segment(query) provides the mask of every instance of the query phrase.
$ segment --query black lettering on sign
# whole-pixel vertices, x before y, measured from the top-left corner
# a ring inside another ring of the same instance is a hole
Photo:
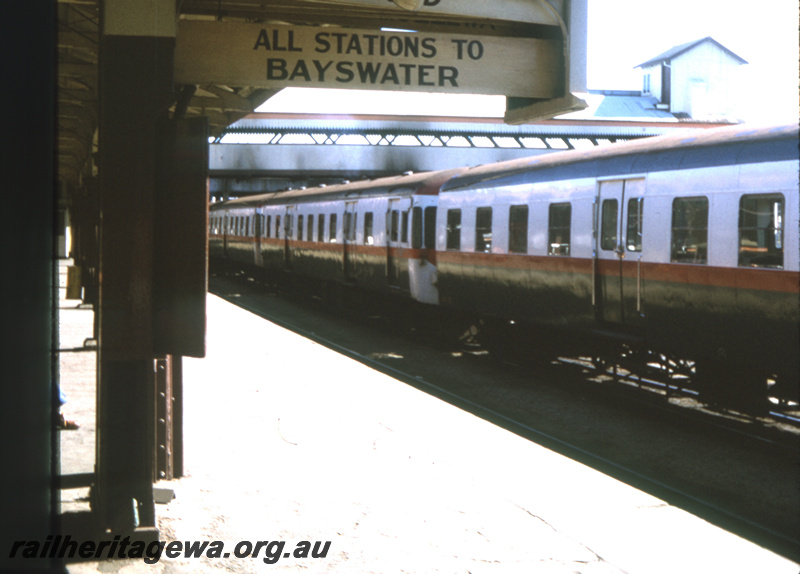
[[[330,49],[330,43],[328,39],[329,34],[324,32],[316,33],[315,39],[317,46],[315,49],[316,52],[321,53],[327,53]]]
[[[440,66],[439,69],[439,87],[443,87],[445,83],[449,83],[453,87],[458,87],[457,79],[458,77],[458,69],[454,67],[448,66]]]
[[[312,60],[318,73],[319,81],[325,81],[325,72],[330,68],[333,63],[332,61],[327,62],[327,64],[323,66],[318,60]]]
[[[348,83],[352,81],[355,76],[353,70],[352,71],[353,62],[344,61],[342,62],[338,62],[336,66],[337,74],[336,81],[340,83]]]
[[[436,57],[437,53],[435,42],[435,38],[424,38],[421,43],[423,49],[421,53],[423,58],[432,58]]]
[[[484,54],[484,47],[482,42],[475,40],[453,39],[452,42],[457,46],[457,59],[462,60],[465,53],[471,60],[480,60]]]
[[[288,75],[286,61],[282,59],[268,58],[267,61],[267,79],[274,81],[282,81],[286,79]]]
[[[301,59],[302,60],[298,60],[289,78],[290,81],[294,81],[301,76],[305,81],[310,82],[312,81],[311,76],[306,65],[305,61]]]
[[[253,49],[256,50],[262,47],[266,50],[271,51],[280,51],[301,52],[302,48],[297,47],[294,42],[294,30],[285,30],[286,34],[285,42],[282,42],[281,37],[280,30],[276,29],[271,30],[261,29]]]
[[[459,70],[455,67],[445,66],[343,61],[338,62],[330,61],[311,60],[310,63],[302,59],[297,60],[290,68],[290,63],[281,58],[267,58],[267,80],[277,82],[291,82],[300,83],[325,82],[327,73],[335,65],[335,81],[339,83],[353,83],[365,85],[381,85],[390,84],[399,86],[458,87]]]
[[[374,34],[353,34],[341,32],[320,32],[315,35],[316,44],[314,51],[321,54],[329,53],[333,51],[337,54],[346,55],[390,56],[394,57],[415,58],[423,57],[429,59],[437,56],[436,39],[431,37],[409,36],[385,36]],[[261,39],[257,46],[269,43],[269,38]]]
[[[382,64],[376,64],[369,62],[366,63],[358,62],[356,63],[361,83],[376,83]]]

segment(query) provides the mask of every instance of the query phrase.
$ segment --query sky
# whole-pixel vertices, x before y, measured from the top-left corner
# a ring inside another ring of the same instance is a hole
[[[737,86],[738,116],[745,121],[760,122],[795,121],[798,116],[798,55],[800,43],[798,36],[798,4],[796,0],[760,0],[756,2],[732,2],[728,0],[588,0],[587,85],[589,89],[641,90],[641,72],[636,66],[674,46],[710,36],[748,62],[735,79]],[[258,110],[274,112],[343,113],[411,115],[452,115],[502,117],[505,109],[505,99],[501,96],[483,96],[289,88],[276,95]]]

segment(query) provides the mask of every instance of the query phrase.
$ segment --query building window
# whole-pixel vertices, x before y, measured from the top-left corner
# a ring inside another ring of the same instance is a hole
[[[642,252],[643,214],[643,206],[644,198],[633,198],[628,201],[627,228],[627,243],[626,247],[629,252]]]
[[[693,197],[691,198],[677,198],[673,201],[671,257],[671,262],[703,264],[707,263],[708,249],[707,239],[708,235],[708,221],[709,203],[706,197]]]
[[[373,232],[373,212],[366,212],[364,218],[364,244],[369,245],[373,245],[374,241]]]
[[[509,220],[509,252],[514,253],[527,253],[528,249],[528,219],[529,209],[527,205],[516,205],[510,207]]]
[[[446,247],[447,250],[460,250],[461,244],[461,209],[452,209],[447,212]]]
[[[609,251],[613,251],[617,245],[618,213],[618,201],[615,199],[607,199],[602,201],[601,216],[601,249]]]
[[[784,198],[781,194],[745,195],[740,199],[739,225],[739,248],[738,265],[744,267],[783,268],[783,242]]]
[[[548,255],[570,256],[571,224],[571,204],[567,203],[560,203],[549,205],[549,218],[548,222],[549,238]]]
[[[475,252],[479,252],[490,253],[492,246],[492,207],[481,207],[476,210],[475,245]]]

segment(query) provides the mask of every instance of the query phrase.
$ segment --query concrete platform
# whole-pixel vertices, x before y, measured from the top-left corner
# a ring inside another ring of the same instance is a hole
[[[515,435],[209,295],[207,358],[184,360],[186,478],[159,485],[174,488],[177,498],[156,508],[163,541],[224,541],[228,558],[166,558],[147,565],[141,559],[68,564],[69,573],[120,572],[237,572],[436,573],[704,573],[798,573],[798,565],[635,489]],[[66,410],[82,423],[78,431],[61,431],[65,473],[93,467],[94,420],[81,420],[93,395],[94,380],[74,365],[66,372],[62,362],[62,384],[70,399]],[[90,311],[68,308],[72,301],[62,301],[62,348],[91,335]],[[265,545],[257,558],[235,558],[234,549],[240,541],[285,541],[277,563],[264,564],[265,553],[279,548]],[[300,541],[331,542],[325,557],[284,558]],[[72,507],[82,504],[80,492],[64,491]],[[90,361],[92,352],[74,352],[69,360]]]

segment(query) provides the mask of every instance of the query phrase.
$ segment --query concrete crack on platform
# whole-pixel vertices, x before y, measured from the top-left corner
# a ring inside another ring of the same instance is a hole
[[[290,441],[285,438],[282,434],[280,428],[280,418],[277,418],[276,429],[279,435],[283,441],[289,444],[296,446],[298,446],[298,444]]]
[[[541,522],[551,529],[555,533],[565,536],[594,556],[597,562],[606,562],[605,559],[590,548],[584,544],[562,533],[551,524],[548,521],[515,503],[515,506],[532,517]],[[579,563],[585,563],[581,561],[575,561]]]

